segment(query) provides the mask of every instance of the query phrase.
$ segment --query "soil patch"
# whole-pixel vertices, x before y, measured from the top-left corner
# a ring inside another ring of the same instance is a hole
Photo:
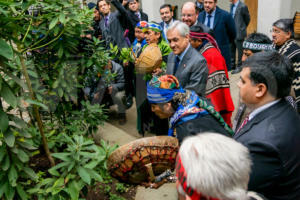
[[[106,183],[98,183],[94,186],[90,188],[86,199],[89,200],[134,200],[136,195],[137,187],[136,185],[129,185],[121,183],[117,180],[112,178],[112,182]]]

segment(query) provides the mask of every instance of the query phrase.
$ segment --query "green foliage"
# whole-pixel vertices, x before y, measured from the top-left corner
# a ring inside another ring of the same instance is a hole
[[[132,52],[130,48],[122,48],[120,54],[120,58],[123,62],[124,63],[129,62],[133,63],[135,62]]]
[[[7,199],[13,199],[16,195],[21,199],[28,199],[28,196],[24,190],[26,183],[22,181],[28,179],[31,183],[37,180],[37,175],[32,169],[28,167],[28,162],[31,155],[31,151],[38,149],[35,147],[30,134],[29,134],[21,120],[16,117],[12,115],[7,115],[7,120],[11,122],[20,122],[12,126],[8,126],[5,132],[1,131],[0,136],[0,193],[0,197],[3,196]],[[6,114],[2,110],[2,114]]]
[[[25,1],[21,0],[9,1],[0,1],[0,69],[1,73],[0,80],[0,199],[33,199],[32,195],[36,195],[40,199],[78,199],[80,191],[96,181],[100,181],[104,177],[108,177],[106,166],[106,158],[113,149],[105,143],[100,147],[96,146],[88,136],[97,131],[97,126],[103,123],[106,117],[101,106],[93,105],[83,100],[82,89],[85,85],[86,72],[96,68],[95,75],[104,73],[104,68],[110,58],[108,52],[101,47],[101,42],[95,38],[91,41],[86,41],[80,37],[87,29],[92,20],[92,10],[80,8],[76,0],[31,0]],[[41,172],[34,172],[29,165],[29,161],[32,156],[39,154],[42,144],[41,130],[36,128],[37,120],[32,109],[37,106],[42,118],[42,128],[49,142],[48,144],[58,164],[49,170],[49,173]],[[24,79],[26,72],[28,73],[29,81]]]
[[[96,181],[103,181],[103,178],[107,178],[106,161],[109,155],[116,147],[110,147],[103,141],[101,141],[102,146],[95,145],[93,140],[86,138],[81,135],[79,136],[75,135],[72,137],[65,135],[64,136],[67,143],[67,147],[64,152],[58,153],[53,153],[52,156],[62,161],[48,171],[53,176],[50,178],[42,179],[36,186],[35,188],[29,190],[28,193],[37,194],[39,198],[44,199],[51,197],[70,199],[78,199],[80,192],[86,190],[88,186],[92,184]]]
[[[127,192],[128,189],[124,184],[120,183],[116,183],[115,187],[116,185],[116,192],[117,190],[120,194],[121,193]]]

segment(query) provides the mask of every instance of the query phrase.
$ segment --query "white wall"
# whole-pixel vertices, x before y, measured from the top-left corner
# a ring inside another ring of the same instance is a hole
[[[164,4],[165,2],[165,0],[142,0],[142,9],[147,15],[148,13],[149,21],[151,21],[160,22],[161,20],[159,10],[160,6]]]
[[[296,11],[300,11],[300,1],[298,0],[258,0],[258,24],[257,31],[266,34],[271,37],[271,35],[270,31],[272,27],[272,24],[277,20],[283,18],[293,18]]]

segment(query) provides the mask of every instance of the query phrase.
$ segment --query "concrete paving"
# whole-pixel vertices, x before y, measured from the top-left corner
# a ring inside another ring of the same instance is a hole
[[[131,108],[127,110],[127,123],[124,125],[119,125],[116,115],[116,107],[110,107],[110,116],[108,121],[105,125],[101,127],[95,137],[98,142],[101,138],[107,141],[111,144],[116,144],[121,145],[129,143],[129,142],[142,137],[143,136],[139,135],[136,129],[136,108],[134,104]],[[169,183],[164,185],[157,189],[153,189],[147,188],[140,186],[139,185],[137,189],[136,200],[152,200],[156,199],[173,200],[178,200],[177,194],[176,187],[174,183]],[[239,99],[237,83],[239,79],[239,74],[232,75],[229,72],[230,84],[230,89],[232,97],[236,110],[237,110],[238,103]],[[145,137],[150,137],[155,135],[146,132]],[[235,115],[236,111],[232,114]]]

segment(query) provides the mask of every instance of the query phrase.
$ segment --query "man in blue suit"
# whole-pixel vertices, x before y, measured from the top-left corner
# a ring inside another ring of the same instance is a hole
[[[198,17],[198,21],[213,29],[214,35],[222,54],[225,59],[228,71],[231,70],[231,54],[230,43],[235,41],[236,33],[235,23],[232,17],[229,13],[224,10],[220,9],[217,5],[217,0],[204,0],[204,11],[201,12]]]

